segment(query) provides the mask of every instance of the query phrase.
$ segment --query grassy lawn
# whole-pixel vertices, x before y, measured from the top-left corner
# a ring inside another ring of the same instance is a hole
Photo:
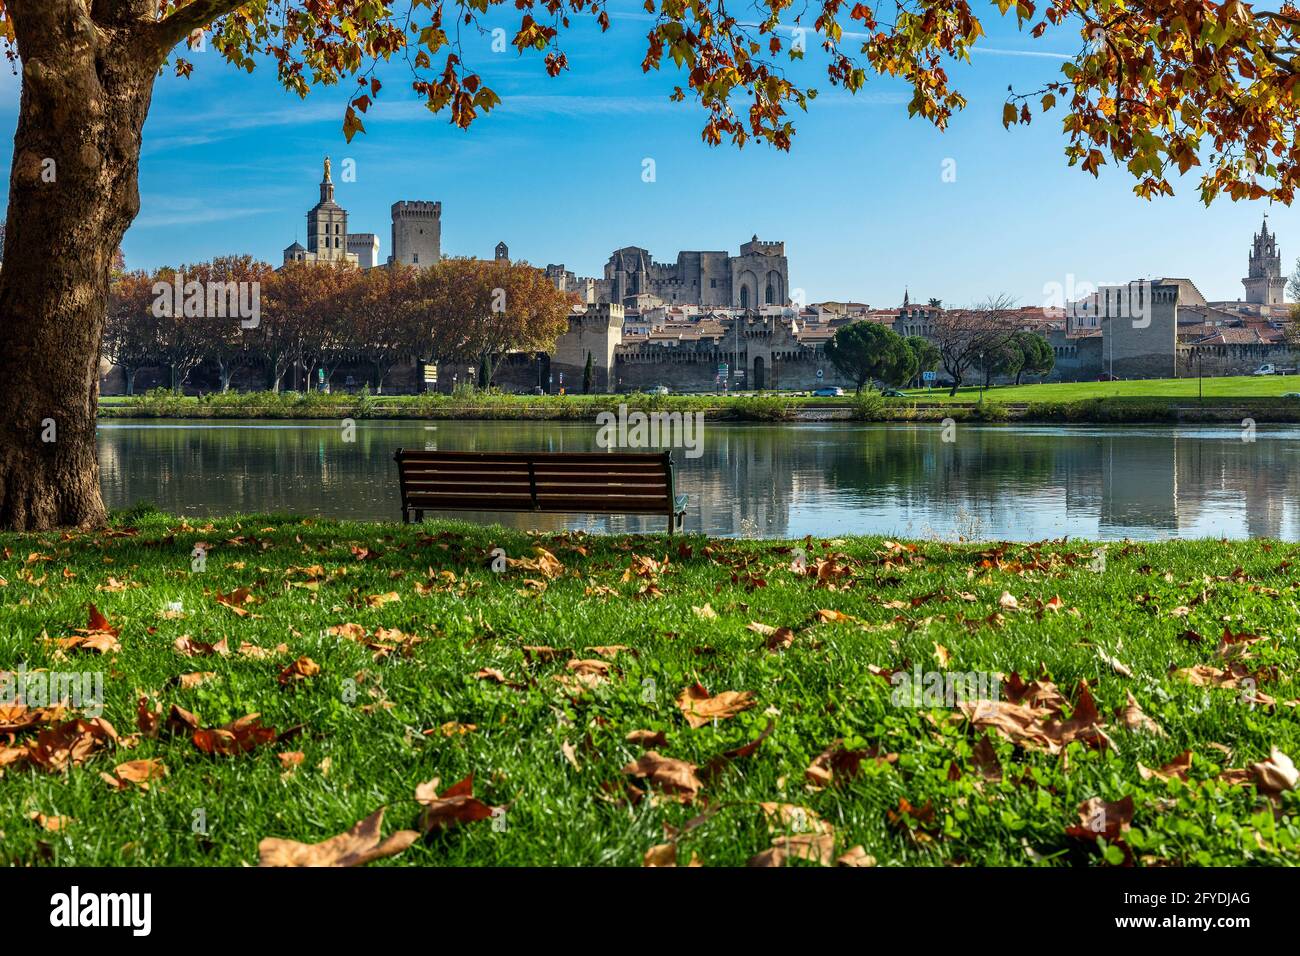
[[[155,514],[116,534],[0,535],[0,667],[102,672],[106,729],[46,711],[0,708],[0,864],[255,865],[264,837],[318,844],[386,807],[381,833],[402,851],[376,865],[640,865],[646,855],[720,866],[791,855],[816,862],[995,865],[1300,863],[1300,801],[1285,754],[1300,756],[1295,546],[1256,541],[1110,545],[1101,571],[1089,545],[899,545],[872,538],[804,542],[806,572],[788,543],[649,537],[536,536],[466,525],[384,526],[260,516],[192,525]],[[893,672],[1001,674],[997,703],[909,698],[890,680]],[[209,544],[202,571],[191,570],[195,544]],[[266,844],[266,853],[300,853],[288,844]],[[493,572],[494,547],[513,563]]]
[[[1196,378],[1142,380],[1111,382],[1056,383],[997,386],[984,390],[985,400],[992,402],[1069,402],[1103,398],[1196,400],[1200,393],[1207,399],[1274,399],[1291,392],[1300,393],[1300,376],[1239,376],[1201,379],[1199,387],[1204,391],[1198,393],[1198,382]],[[907,392],[910,399],[922,402],[945,403],[950,401],[947,389],[913,389]],[[977,387],[959,389],[952,401],[979,402],[981,390]]]

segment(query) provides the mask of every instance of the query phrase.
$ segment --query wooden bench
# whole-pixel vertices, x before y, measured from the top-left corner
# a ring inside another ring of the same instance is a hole
[[[665,515],[670,534],[682,528],[688,496],[675,494],[672,453],[582,452],[497,452],[414,451],[399,448],[394,457],[398,465],[403,521],[423,521],[424,511],[458,511],[627,514]]]

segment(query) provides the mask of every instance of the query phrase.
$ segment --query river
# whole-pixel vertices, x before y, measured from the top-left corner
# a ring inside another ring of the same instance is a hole
[[[904,537],[1030,540],[1059,537],[1160,539],[1174,537],[1275,537],[1300,541],[1300,426],[1259,426],[1252,437],[1239,428],[1220,426],[1130,426],[958,425],[946,437],[940,424],[705,424],[698,458],[677,449],[678,490],[691,496],[685,528],[717,536],[790,537],[875,533]],[[452,450],[596,450],[596,425],[551,422],[357,421],[353,435],[337,422],[308,421],[102,420],[98,433],[102,488],[109,507],[122,508],[145,500],[172,514],[199,516],[244,512],[287,512],[347,519],[400,520],[394,452],[398,447]],[[640,516],[462,515],[536,529],[583,528],[594,531],[660,531],[666,519]]]

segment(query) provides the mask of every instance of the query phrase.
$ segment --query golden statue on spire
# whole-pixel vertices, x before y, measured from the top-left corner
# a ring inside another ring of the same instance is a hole
[[[330,159],[327,155],[324,160],[324,181],[330,181],[331,177],[331,163]]]

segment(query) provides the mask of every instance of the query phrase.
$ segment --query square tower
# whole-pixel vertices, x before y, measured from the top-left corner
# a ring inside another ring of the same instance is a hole
[[[440,260],[441,214],[440,202],[420,201],[398,201],[391,208],[392,232],[392,249],[391,262],[423,269]]]

